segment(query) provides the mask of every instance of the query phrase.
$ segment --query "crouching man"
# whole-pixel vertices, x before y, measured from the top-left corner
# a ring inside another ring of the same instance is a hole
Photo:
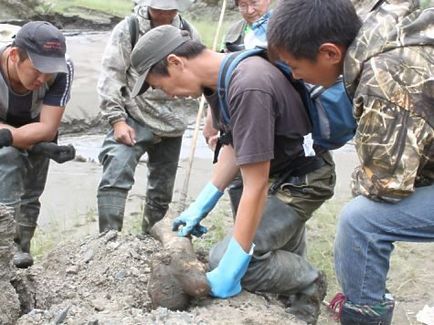
[[[279,3],[269,24],[268,35],[269,46],[293,69],[295,76],[309,82],[326,86],[331,84],[343,73],[347,91],[353,100],[355,116],[360,120],[354,140],[360,163],[352,175],[352,190],[354,197],[341,212],[334,249],[336,274],[344,293],[337,296],[336,306],[340,305],[341,323],[346,325],[391,324],[395,302],[385,288],[390,258],[395,241],[434,242],[434,106],[434,39],[433,34],[434,8],[420,10],[418,0],[381,0],[375,2],[370,13],[362,25],[350,0],[321,1],[287,0]]]
[[[73,159],[76,153],[72,146],[59,146],[53,142],[57,139],[58,130],[65,106],[69,99],[73,75],[73,67],[71,62],[65,58],[66,47],[64,35],[50,23],[42,21],[34,21],[26,24],[18,31],[12,43],[0,49],[0,203],[13,208],[16,225],[15,240],[17,251],[14,257],[14,263],[17,267],[24,268],[34,264],[30,252],[30,243],[35,230],[40,209],[39,199],[45,186],[50,158],[62,162]]]

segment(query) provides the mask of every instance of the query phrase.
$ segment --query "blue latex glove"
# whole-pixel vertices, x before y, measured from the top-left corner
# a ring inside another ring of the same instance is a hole
[[[241,279],[246,272],[254,250],[254,243],[252,246],[248,254],[244,251],[234,237],[232,237],[229,243],[226,251],[218,265],[214,270],[206,274],[211,290],[210,295],[219,298],[227,298],[239,294],[241,291]]]
[[[200,226],[200,221],[207,216],[207,215],[214,207],[223,194],[220,190],[211,183],[208,183],[203,189],[199,195],[193,203],[173,221],[172,228],[173,232],[179,230],[177,235],[183,237],[191,234],[197,237],[200,237],[207,232],[207,228],[201,225]],[[180,229],[179,229],[181,225],[184,226]]]

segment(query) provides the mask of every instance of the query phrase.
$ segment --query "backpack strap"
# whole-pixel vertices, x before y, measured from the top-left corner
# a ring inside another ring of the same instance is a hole
[[[258,48],[253,48],[255,49],[246,50],[232,53],[225,56],[219,70],[218,77],[217,88],[217,92],[219,100],[219,106],[223,121],[225,125],[229,124],[230,117],[229,112],[228,104],[226,95],[232,77],[232,73],[240,62],[248,57],[256,55],[264,55],[266,49]]]
[[[130,36],[131,48],[133,49],[139,38],[139,31],[140,31],[138,18],[137,17],[135,14],[133,14],[127,17],[127,21],[129,29]]]
[[[181,17],[181,15],[179,15],[180,21],[181,22],[180,29],[185,30],[189,32],[192,37],[193,35],[193,30],[191,26],[186,20]]]
[[[372,12],[378,9],[385,1],[386,0],[379,0],[379,1],[375,3],[373,7],[371,8],[370,12]]]
[[[246,58],[255,55],[260,55],[265,53],[265,49],[256,48],[254,49],[235,52],[226,55],[221,64],[218,75],[217,88],[217,93],[219,101],[219,108],[222,120],[225,125],[229,125],[230,117],[226,94],[230,83],[233,71],[240,62]],[[232,143],[232,136],[231,132],[221,130],[214,153],[213,163],[217,162],[220,150],[223,145],[227,145]]]

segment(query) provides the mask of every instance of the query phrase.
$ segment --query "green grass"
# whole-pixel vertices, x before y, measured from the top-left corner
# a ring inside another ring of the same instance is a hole
[[[85,15],[91,17],[94,10],[121,17],[129,15],[133,7],[133,2],[130,0],[113,0],[109,1],[105,0],[47,0],[40,8],[40,12],[48,12],[52,11],[61,13]],[[185,17],[193,24],[200,34],[203,42],[207,47],[211,48],[213,44],[218,22],[210,17],[204,17],[203,20],[189,19],[188,13],[185,13]],[[224,20],[217,44],[217,50],[221,49],[223,35],[224,35],[232,21]],[[86,14],[86,10],[91,11]]]
[[[421,8],[428,8],[432,6],[431,1],[432,0],[421,0],[420,3]]]
[[[111,1],[103,0],[48,0],[46,2],[49,9],[57,12],[66,13],[73,13],[75,10],[80,9],[97,10],[109,14],[121,17],[128,15],[133,7],[133,2],[130,0],[109,0]]]
[[[327,298],[328,300],[332,298],[336,292],[340,291],[336,278],[333,259],[333,246],[336,230],[337,217],[343,204],[333,199],[323,204],[321,208],[316,211],[311,219],[307,223],[307,244],[308,260],[317,268],[325,272],[327,276],[328,285]]]
[[[213,44],[217,28],[218,23],[217,21],[201,20],[202,21],[195,20],[191,20],[192,25],[197,29],[201,37],[202,43],[206,45],[209,48],[211,48]],[[222,48],[223,38],[231,22],[225,21],[224,20],[217,43],[217,49],[215,50],[219,50]]]

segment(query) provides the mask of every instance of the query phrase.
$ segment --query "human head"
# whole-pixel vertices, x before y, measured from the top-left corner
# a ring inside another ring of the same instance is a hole
[[[327,86],[331,85],[342,72],[343,62],[346,51],[356,36],[361,26],[361,22],[350,0],[314,0],[310,1],[302,0],[280,0],[275,9],[268,25],[267,36],[269,49],[292,68],[295,77],[303,79],[308,82]]]
[[[170,24],[178,13],[187,9],[191,6],[191,2],[188,0],[143,0],[139,1],[140,6],[141,5],[147,6],[149,15],[152,22],[153,27],[155,27],[166,24]]]
[[[265,14],[269,9],[270,4],[271,0],[235,0],[235,3],[239,10],[243,18],[248,24],[252,24]]]
[[[67,66],[65,57],[66,49],[66,45],[65,38],[61,32],[54,26],[48,22],[42,21],[34,21],[23,25],[17,33],[13,42],[12,47],[17,47],[22,61],[29,58],[33,66],[40,72],[49,74],[52,73],[67,72]]]
[[[132,66],[139,72],[139,77],[133,89],[132,94],[133,97],[143,93],[151,86],[148,82],[150,77],[156,77],[167,80],[172,77],[171,72],[178,72],[180,67],[182,68],[183,60],[197,56],[205,49],[204,45],[192,40],[190,34],[171,25],[162,25],[151,30],[139,39],[131,55],[131,60]],[[169,95],[186,96],[194,95],[192,94],[174,93],[174,89],[166,89],[163,87],[155,87],[156,85],[151,83],[155,88],[160,88]]]
[[[27,90],[36,90],[52,78],[54,73],[63,73],[68,71],[65,56],[66,48],[65,39],[62,33],[55,27],[48,22],[40,21],[36,21],[25,24],[17,33],[10,48],[8,48],[8,69],[10,60],[10,75],[8,70],[8,74],[9,82],[19,90],[22,87]]]

